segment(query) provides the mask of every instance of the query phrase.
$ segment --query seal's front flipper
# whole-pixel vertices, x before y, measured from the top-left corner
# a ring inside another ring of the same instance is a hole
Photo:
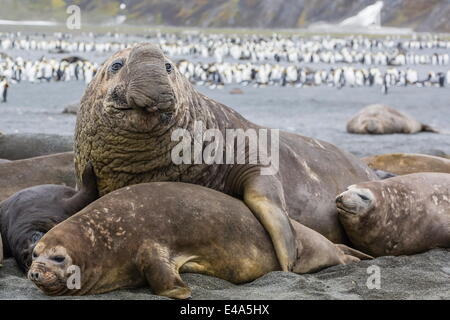
[[[272,176],[256,176],[251,178],[245,183],[243,193],[244,201],[269,234],[272,240],[278,260],[283,271],[291,271],[297,259],[297,250],[296,239],[293,228],[287,213],[282,186],[279,180]]]
[[[146,279],[151,288],[155,294],[175,299],[187,299],[191,297],[191,290],[183,281],[180,276],[176,265],[170,257],[167,249],[156,243],[145,242],[141,247],[136,257],[136,262],[139,269],[142,274]]]

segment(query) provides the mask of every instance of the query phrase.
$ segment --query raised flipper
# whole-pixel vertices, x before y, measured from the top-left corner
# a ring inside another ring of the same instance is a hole
[[[256,176],[251,178],[244,184],[243,193],[243,197],[244,201],[269,234],[273,243],[278,260],[283,271],[291,271],[297,259],[298,254],[294,231],[287,213],[285,201],[283,193],[283,188],[280,182],[276,177],[270,176]]]
[[[147,281],[154,293],[158,295],[174,299],[187,299],[191,297],[191,290],[182,280],[178,271],[178,267],[174,261],[170,257],[168,250],[159,244],[146,241],[140,248],[136,257],[136,263],[140,271]]]

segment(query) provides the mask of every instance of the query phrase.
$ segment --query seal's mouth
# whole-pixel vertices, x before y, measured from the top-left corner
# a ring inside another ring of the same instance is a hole
[[[357,213],[350,211],[345,208],[340,204],[337,204],[337,211],[342,214],[355,215],[353,216],[357,215]]]
[[[117,110],[121,111],[125,111],[134,110],[132,109],[134,108],[130,107],[126,106],[128,107],[113,105],[108,106],[110,107]]]

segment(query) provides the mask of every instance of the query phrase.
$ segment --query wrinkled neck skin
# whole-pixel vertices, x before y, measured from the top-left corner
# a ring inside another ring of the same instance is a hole
[[[175,69],[176,75],[175,80],[171,82],[176,98],[176,107],[166,112],[159,111],[155,112],[154,126],[143,131],[134,131],[129,128],[121,128],[115,123],[111,122],[111,117],[106,116],[101,105],[94,106],[90,104],[95,103],[100,104],[103,100],[101,90],[95,90],[95,84],[90,85],[90,94],[86,94],[87,99],[81,102],[83,110],[77,121],[77,133],[75,149],[83,148],[83,152],[76,152],[76,170],[79,177],[87,161],[93,161],[99,190],[101,196],[125,186],[152,181],[179,181],[191,183],[198,183],[207,187],[223,191],[231,166],[222,164],[217,165],[197,164],[185,164],[177,165],[172,162],[171,151],[180,141],[171,141],[172,131],[179,129],[187,129],[193,138],[194,122],[201,121],[204,125],[204,129],[218,129],[224,133],[226,128],[232,123],[235,128],[246,128],[251,124],[234,111],[224,106],[218,108],[217,103],[196,91],[188,81]],[[95,123],[95,127],[87,127],[86,123]],[[163,122],[163,117],[170,120]]]

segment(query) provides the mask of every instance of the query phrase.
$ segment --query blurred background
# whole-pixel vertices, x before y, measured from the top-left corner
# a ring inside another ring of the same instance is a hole
[[[118,1],[94,0],[0,0],[0,102],[0,131],[7,133],[40,133],[73,135],[77,106],[85,89],[105,59],[117,51],[140,42],[156,42],[201,92],[235,109],[253,122],[274,128],[290,131],[328,141],[359,156],[392,152],[414,152],[438,155],[450,154],[450,57],[450,0],[395,0],[385,1],[363,0],[128,0]],[[363,136],[346,133],[346,122],[366,105],[381,103],[407,113],[422,122],[439,129],[442,134]]]

